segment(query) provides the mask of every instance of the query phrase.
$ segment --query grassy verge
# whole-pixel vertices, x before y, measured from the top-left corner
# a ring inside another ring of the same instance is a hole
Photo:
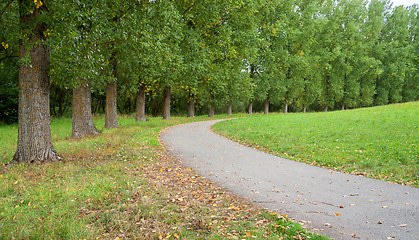
[[[314,165],[321,166],[341,171],[419,187],[419,102],[408,103],[370,108],[324,113],[309,113],[261,115],[218,123],[212,129],[234,140],[276,155]]]
[[[35,164],[7,165],[0,168],[0,239],[254,239],[295,239],[326,239],[308,232],[300,225],[293,223],[284,216],[278,216],[233,195],[196,174],[193,170],[183,167],[174,159],[167,156],[158,141],[158,132],[168,126],[191,121],[190,119],[176,117],[169,121],[165,121],[160,118],[151,118],[145,123],[137,123],[130,117],[120,117],[119,121],[120,129],[100,129],[101,134],[94,137],[74,140],[69,138],[71,134],[71,119],[55,119],[52,123],[52,135],[55,148],[66,160],[44,164]],[[4,164],[9,162],[16,147],[17,126],[4,126],[0,127],[0,145],[3,155],[0,160]],[[104,120],[101,116],[94,119],[97,126],[104,126]],[[208,119],[204,117],[197,117],[194,121]],[[221,119],[227,116],[216,116]]]

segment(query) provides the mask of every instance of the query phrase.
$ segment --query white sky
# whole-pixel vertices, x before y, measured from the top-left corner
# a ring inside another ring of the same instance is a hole
[[[419,0],[392,0],[393,4],[393,7],[401,5],[408,6],[410,6],[414,4],[419,4]]]

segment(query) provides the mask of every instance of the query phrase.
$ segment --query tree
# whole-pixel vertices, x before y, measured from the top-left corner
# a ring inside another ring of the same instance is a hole
[[[408,11],[401,6],[397,6],[388,17],[385,25],[382,31],[382,40],[386,43],[385,48],[385,56],[383,60],[383,73],[379,78],[377,82],[377,94],[375,100],[377,105],[392,103],[402,102],[402,91],[406,78],[409,50],[410,52],[409,37],[409,30],[408,26],[409,22],[409,18]]]
[[[5,5],[1,4],[0,7],[0,25],[2,30],[0,33],[0,120],[9,123],[13,123],[18,121],[18,101],[19,91],[17,78],[19,70],[18,65],[18,57],[19,45],[18,34],[14,29],[17,21],[19,23],[19,14],[18,14],[16,1],[6,1]]]
[[[99,134],[93,122],[91,98],[91,88],[92,84],[104,83],[104,79],[98,77],[100,70],[105,67],[104,58],[106,57],[101,53],[98,42],[102,37],[98,30],[101,28],[100,24],[103,20],[102,16],[99,14],[101,6],[93,3],[84,3],[63,0],[54,5],[54,14],[51,16],[56,20],[51,23],[52,63],[52,71],[53,83],[57,86],[53,87],[63,92],[62,88],[68,88],[73,90],[72,99],[72,137],[77,138]]]
[[[20,30],[22,38],[19,41],[19,56],[21,63],[19,67],[19,107],[18,140],[16,153],[14,154],[13,161],[18,163],[25,162],[40,162],[53,161],[61,159],[52,144],[50,125],[50,112],[49,105],[50,85],[48,73],[50,62],[50,56],[49,47],[47,43],[48,37],[46,33],[48,29],[47,24],[48,13],[47,2],[24,0],[19,0]]]
[[[91,88],[90,81],[86,80],[80,79],[79,86],[73,88],[72,116],[72,138],[78,138],[87,136],[91,136],[95,135],[99,133],[95,126],[93,122],[91,107]]]

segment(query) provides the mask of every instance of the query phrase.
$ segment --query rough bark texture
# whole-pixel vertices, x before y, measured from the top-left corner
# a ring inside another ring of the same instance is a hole
[[[23,60],[28,53],[30,62],[19,66],[19,87],[18,126],[18,140],[16,153],[14,154],[13,161],[18,163],[27,162],[45,162],[59,160],[61,158],[53,147],[51,139],[50,120],[50,85],[48,73],[49,69],[50,57],[49,46],[43,43],[46,39],[43,33],[47,30],[47,26],[39,22],[35,24],[43,11],[47,11],[44,5],[35,9],[32,14],[27,14],[26,2],[22,0],[19,1],[21,23],[26,28],[33,26],[29,29],[22,29],[28,35],[26,40],[20,40],[19,45],[19,58]]]
[[[284,109],[284,113],[288,113],[288,103],[285,103]]]
[[[118,128],[117,113],[117,83],[118,82],[115,81],[107,83],[106,96],[106,100],[105,119],[105,128]]]
[[[232,114],[232,105],[231,100],[228,105],[227,111],[227,115],[231,116]]]
[[[136,102],[136,121],[140,121],[144,122],[146,121],[145,110],[145,87],[144,85],[140,83],[139,86],[137,93]]]
[[[99,133],[94,124],[92,115],[91,106],[91,86],[89,81],[80,80],[81,84],[78,88],[73,88],[72,114],[72,138],[78,138],[88,136],[93,136]]]
[[[254,104],[250,103],[248,109],[248,114],[251,115],[252,115],[253,111],[253,105]]]
[[[163,119],[170,120],[171,118],[170,114],[170,110],[171,92],[171,88],[167,86],[166,86],[164,90],[164,104],[163,115]]]
[[[269,96],[265,101],[264,115],[265,114],[269,114]]]
[[[303,109],[303,113],[306,113],[306,109],[307,110],[305,106]]]
[[[193,100],[191,100],[190,102],[189,100],[188,107],[188,117],[193,118],[195,117],[195,104]]]
[[[211,104],[209,109],[208,116],[209,117],[214,117],[215,115],[215,108],[214,104]]]
[[[193,118],[195,117],[195,96],[190,89],[188,92],[188,117]]]

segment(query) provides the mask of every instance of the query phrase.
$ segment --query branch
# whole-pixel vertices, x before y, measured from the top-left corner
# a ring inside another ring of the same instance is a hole
[[[3,8],[2,10],[1,8],[0,15],[0,19],[6,10],[11,4],[11,2],[12,4],[14,0],[11,0],[7,3],[6,4]]]
[[[182,15],[184,16],[193,6],[196,6],[194,5],[196,4],[192,5],[187,8],[183,13]]]

